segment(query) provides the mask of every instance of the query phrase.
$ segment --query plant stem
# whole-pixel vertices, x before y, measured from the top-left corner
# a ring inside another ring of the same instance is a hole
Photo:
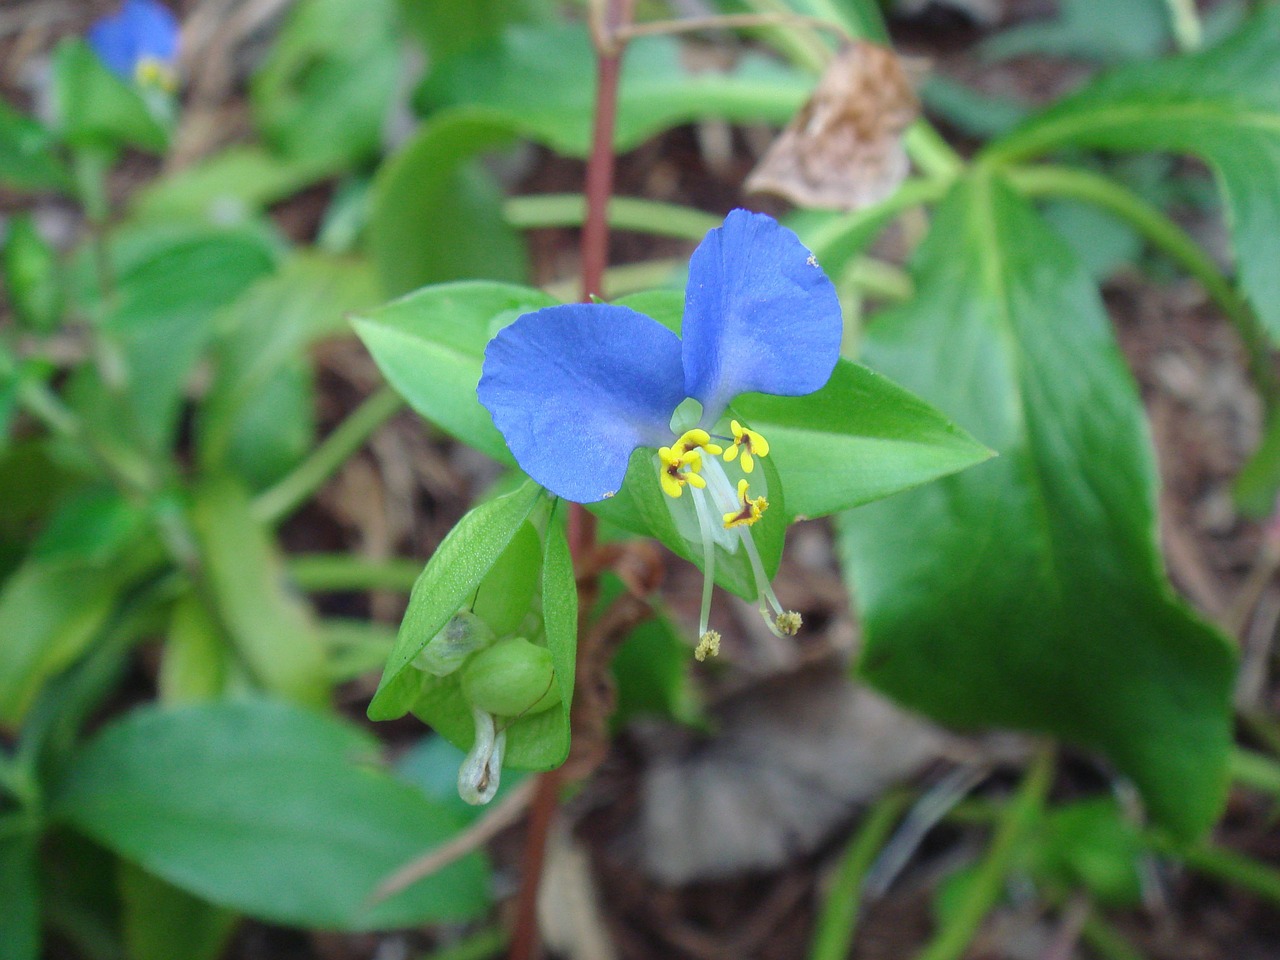
[[[848,956],[858,922],[864,883],[874,861],[911,798],[906,792],[895,792],[884,795],[867,814],[842,859],[837,873],[823,902],[809,956],[810,960],[843,960]]]
[[[1143,956],[1094,909],[1086,920],[1080,936],[1091,950],[1104,960],[1144,960]]]
[[[1199,49],[1203,42],[1203,28],[1194,0],[1165,0],[1169,12],[1172,30],[1177,47],[1180,52],[1191,52]]]
[[[265,524],[277,524],[299,507],[325,483],[369,438],[382,425],[403,406],[403,401],[391,387],[385,385],[368,398],[320,443],[308,457],[277,483],[257,496],[252,505],[254,517]]]
[[[499,954],[508,942],[507,933],[499,926],[483,929],[470,935],[454,944],[441,948],[421,958],[421,960],[486,960]]]
[[[626,44],[621,32],[632,22],[634,0],[596,0],[593,9],[592,33],[597,62],[597,80],[591,152],[585,176],[586,214],[581,238],[582,298],[585,303],[604,295],[603,279],[608,257],[608,205],[613,186],[615,160],[614,139],[622,55]],[[539,775],[530,815],[509,960],[531,960],[538,954],[537,904],[548,837],[557,810],[563,767]],[[589,570],[595,549],[596,519],[581,504],[569,504],[568,543],[576,572]],[[594,577],[586,574],[579,582],[579,611],[589,611],[595,590]],[[578,646],[578,663],[594,661],[581,642]]]
[[[288,571],[295,584],[303,591],[312,592],[384,590],[406,593],[410,592],[423,568],[421,561],[398,558],[375,560],[342,553],[328,554],[297,554],[289,558]]]
[[[1096,205],[1118,216],[1136,229],[1155,247],[1177,262],[1198,281],[1235,327],[1247,352],[1250,372],[1268,410],[1274,410],[1280,401],[1280,386],[1271,365],[1267,335],[1249,305],[1208,255],[1187,233],[1156,207],[1109,178],[1086,170],[1049,165],[1008,169],[1007,175],[1017,189],[1030,197],[1051,196],[1072,198]]]
[[[1176,843],[1161,833],[1150,831],[1144,835],[1144,840],[1152,849],[1180,860],[1190,869],[1203,875],[1242,888],[1275,904],[1280,904],[1280,870],[1229,849],[1208,844],[1188,845]]]
[[[629,26],[618,31],[619,38],[629,40],[643,36],[651,36],[724,29],[747,29],[763,27],[778,27],[801,26],[833,32],[843,40],[853,39],[843,25],[832,20],[790,12],[768,12],[765,13],[713,15],[654,21]]]
[[[996,904],[1016,853],[1041,810],[1053,777],[1055,753],[1051,746],[1045,746],[1038,751],[1018,791],[1003,811],[986,854],[966,891],[964,898],[917,960],[960,960],[984,920]]]
[[[627,197],[610,198],[607,221],[612,228],[696,241],[700,241],[709,230],[722,224],[720,218],[685,206]],[[503,216],[509,224],[521,229],[558,226],[581,226],[586,218],[587,203],[584,196],[576,194],[546,194],[511,198],[503,204]]]

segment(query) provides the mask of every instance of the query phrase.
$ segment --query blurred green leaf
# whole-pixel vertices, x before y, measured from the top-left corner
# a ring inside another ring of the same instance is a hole
[[[65,165],[56,152],[54,139],[51,133],[39,123],[21,113],[0,99],[0,183],[11,189],[28,191],[51,190],[69,191],[73,183]]]
[[[431,108],[469,106],[501,121],[511,132],[536,141],[569,156],[586,157],[590,147],[591,121],[595,95],[595,57],[585,24],[548,24],[537,26],[516,26],[506,31],[501,42],[452,58],[430,75],[422,93]],[[732,69],[693,71],[683,62],[680,43],[668,37],[643,37],[629,42],[622,66],[615,143],[619,151],[630,150],[662,130],[708,116],[734,121],[785,124],[813,91],[813,77],[754,53],[741,53]]]
[[[396,762],[396,772],[400,777],[422,790],[434,801],[447,808],[461,819],[472,822],[483,817],[489,808],[469,804],[460,797],[457,787],[459,768],[465,757],[465,753],[445,738],[435,734],[427,734],[400,756]],[[502,798],[529,775],[522,771],[504,771],[497,791],[490,805],[501,803]]]
[[[436,550],[414,586],[393,651],[368,710],[369,718],[376,720],[396,719],[407,711],[417,698],[419,682],[417,671],[408,672],[410,663],[459,610],[468,607],[478,587],[511,543],[543,495],[543,490],[531,481],[527,481],[515,491],[476,506],[462,518]]]
[[[114,291],[101,329],[117,354],[125,386],[108,385],[92,365],[79,371],[68,398],[98,434],[114,437],[153,454],[167,447],[175,430],[185,388],[194,365],[214,337],[216,312],[275,269],[278,251],[270,235],[254,228],[218,229],[184,222],[141,226],[122,234],[112,246],[111,281]]]
[[[10,813],[0,816],[0,890],[4,891],[4,909],[0,911],[0,960],[36,960],[40,955],[40,896],[36,866],[39,836],[35,824],[23,813]]]
[[[1136,907],[1142,903],[1142,881],[1138,864],[1144,852],[1144,841],[1138,828],[1126,819],[1119,805],[1109,797],[1070,803],[1049,811],[1044,818],[1031,852],[1036,872],[1050,877],[1060,888],[1075,889],[1083,886],[1099,904],[1110,907]]]
[[[631,631],[621,645],[610,664],[617,693],[616,707],[611,722],[615,729],[620,729],[634,719],[642,717],[658,717],[691,726],[705,724],[700,696],[690,674],[692,650],[664,612],[659,609],[652,618]]]
[[[994,160],[1020,159],[1071,146],[1095,147],[1109,150],[1166,151],[1198,155],[1215,169],[1225,199],[1241,284],[1273,338],[1280,340],[1280,254],[1280,77],[1280,5],[1263,5],[1244,27],[1214,48],[1153,63],[1136,64],[1110,72],[1027,122],[987,150]]]
[[[320,705],[328,703],[329,687],[323,647],[311,613],[304,600],[289,590],[279,549],[267,529],[252,517],[249,494],[242,483],[228,474],[206,477],[195,490],[192,517],[204,569],[220,618],[255,680],[266,690],[303,704]]]
[[[361,161],[377,152],[385,119],[400,81],[401,48],[396,28],[394,0],[369,0],[354,5],[347,0],[305,0],[293,6],[269,56],[251,82],[251,100],[257,125],[267,139],[290,157],[304,158],[308,164],[326,163],[335,170]]]
[[[48,333],[57,327],[62,307],[63,295],[57,255],[50,245],[41,237],[30,214],[18,214],[9,219],[7,236],[4,249],[4,277],[11,305],[19,322],[32,330]]]
[[[980,45],[980,54],[988,60],[1002,60],[1031,55],[1079,58],[1092,61],[1109,62],[1151,58],[1158,55],[1169,47],[1171,40],[1169,5],[1165,0],[1062,0],[1057,16],[1051,19],[1022,23],[991,36]]]
[[[1068,243],[1088,274],[1098,282],[1107,281],[1122,265],[1137,263],[1144,249],[1143,239],[1130,224],[1098,206],[1070,200],[1048,202],[1041,211],[1045,219]]]
[[[129,960],[172,960],[176,952],[186,960],[216,960],[223,952],[238,919],[234,913],[199,899],[127,861],[120,861],[119,883],[123,912],[123,932]]]
[[[491,176],[474,161],[479,154],[508,147],[516,140],[511,118],[491,111],[463,107],[437,114],[421,126],[412,138],[381,166],[375,180],[369,230],[369,248],[387,294],[395,296],[431,283],[477,278],[517,282],[527,280],[527,258],[521,238],[501,214],[501,192]]]
[[[377,752],[376,742],[351,725],[278,702],[248,700],[169,709],[141,708],[112,724],[79,751],[52,801],[52,813],[163,880],[203,899],[275,923],[346,930],[379,929],[474,917],[489,907],[483,865],[473,854],[386,901],[372,906],[368,897],[385,877],[419,851],[450,839],[461,823],[417,790],[369,764]]]
[[[1155,547],[1155,472],[1141,405],[1095,289],[1062,240],[1002,182],[980,175],[957,186],[942,206],[915,263],[918,295],[910,302],[875,318],[868,329],[867,360],[947,411],[1001,454],[987,464],[841,516],[840,544],[864,620],[865,646],[859,669],[877,687],[944,722],[964,727],[1000,726],[1044,731],[1101,751],[1137,783],[1154,818],[1182,837],[1197,837],[1215,821],[1225,796],[1235,654],[1224,638],[1197,618],[1172,594]]]
[[[52,67],[52,89],[55,131],[64,142],[76,148],[113,148],[119,146],[130,146],[156,153],[164,152],[170,135],[149,108],[139,91],[113,74],[80,38],[63,39],[54,52]]]
[[[420,415],[458,439],[500,461],[514,463],[509,450],[476,395],[486,345],[498,331],[524,313],[557,303],[554,299],[535,289],[496,283],[465,282],[432,286],[355,317],[352,324],[389,382]]]
[[[455,54],[470,50],[497,39],[510,24],[528,21],[544,13],[548,4],[543,0],[471,0],[465,4],[452,0],[399,0],[399,7],[403,21],[424,45],[432,64],[436,64]]]
[[[265,211],[267,206],[291,196],[329,175],[331,164],[304,155],[296,158],[279,156],[259,146],[233,146],[194,165],[163,176],[144,185],[131,200],[131,213],[137,220],[171,220],[194,219],[213,225],[226,226],[248,222]]]
[[[158,679],[159,700],[168,704],[180,704],[216,699],[223,693],[226,686],[231,646],[222,629],[202,598],[192,591],[173,604]]]
[[[369,305],[377,299],[372,272],[364,262],[303,252],[288,259],[276,274],[258,281],[216,317],[219,335],[214,345],[215,379],[199,410],[197,438],[199,458],[206,470],[228,465],[254,489],[260,489],[279,479],[308,452],[314,442],[314,389],[307,349],[318,340],[348,332],[346,312]]]

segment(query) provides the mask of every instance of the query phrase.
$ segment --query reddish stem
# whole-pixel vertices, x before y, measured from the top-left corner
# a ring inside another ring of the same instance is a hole
[[[616,39],[618,31],[631,23],[634,0],[606,0],[603,21],[592,25],[597,54],[597,81],[592,146],[585,177],[586,217],[581,239],[584,302],[603,295],[603,277],[608,257],[608,231],[607,208],[613,185],[615,153],[613,144],[623,44]],[[549,833],[555,815],[562,776],[558,769],[540,775],[530,813],[516,917],[509,960],[531,960],[538,955],[537,901]],[[568,542],[576,571],[585,574],[579,584],[579,611],[586,610],[595,594],[595,575],[589,572],[595,547],[596,528],[595,517],[579,504],[570,504],[568,523]],[[592,662],[579,647],[579,662]],[[580,639],[588,635],[580,630]]]

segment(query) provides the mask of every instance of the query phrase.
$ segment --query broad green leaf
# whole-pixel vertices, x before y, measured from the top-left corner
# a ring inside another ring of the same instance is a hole
[[[427,284],[475,278],[519,282],[527,280],[527,259],[522,240],[501,214],[501,192],[491,176],[474,161],[479,154],[510,147],[517,134],[511,117],[491,110],[463,107],[434,114],[399,151],[381,166],[374,183],[368,242],[384,288],[389,295],[399,295]]]
[[[499,283],[464,282],[429,287],[354,318],[353,326],[389,382],[419,414],[460,440],[503,462],[512,463],[511,453],[476,396],[485,347],[497,332],[521,314],[557,303],[541,291]]]
[[[238,919],[233,912],[195,897],[127,861],[121,861],[119,878],[124,938],[130,960],[170,960],[177,952],[186,960],[216,960],[223,952]]]
[[[329,688],[323,647],[310,608],[287,587],[280,551],[266,528],[252,516],[249,494],[241,482],[225,473],[206,478],[195,490],[192,518],[203,566],[221,620],[256,683],[275,694],[307,705],[322,705],[328,702]]]
[[[88,486],[65,499],[32,545],[32,557],[46,563],[77,562],[107,568],[127,545],[136,540],[149,521],[147,513],[140,504],[123,496],[113,486]]]
[[[475,855],[459,861],[385,902],[372,906],[368,899],[379,883],[416,853],[450,839],[461,823],[417,790],[371,765],[377,743],[352,725],[278,702],[249,700],[198,705],[175,709],[141,708],[110,725],[74,755],[69,772],[51,798],[52,815],[171,884],[205,900],[275,923],[345,930],[376,929],[474,917],[488,907],[483,866]]]
[[[276,273],[257,282],[217,316],[218,336],[213,346],[215,378],[199,410],[197,438],[200,460],[205,469],[228,465],[256,489],[275,481],[309,450],[314,442],[314,405],[312,375],[306,351],[315,341],[348,332],[346,312],[372,304],[378,298],[371,269],[363,262],[310,253],[293,255]]]
[[[61,42],[54,52],[52,67],[52,92],[56,131],[62,140],[75,148],[131,146],[157,153],[164,151],[168,143],[169,134],[150,109],[138,90],[113,74],[81,39],[71,38]]]
[[[398,6],[404,23],[424,45],[431,63],[436,64],[455,54],[475,48],[499,38],[510,23],[527,21],[544,12],[548,4],[543,0],[473,0],[461,4],[453,0],[399,0]]]
[[[306,0],[294,6],[268,57],[251,83],[251,99],[257,124],[266,138],[289,156],[339,169],[373,155],[380,145],[383,126],[397,88],[401,71],[401,46],[396,32],[394,0],[369,0],[355,5],[345,0]]]
[[[38,960],[40,953],[40,895],[37,873],[38,832],[36,824],[20,813],[8,813],[0,817],[0,890],[4,890],[4,909],[0,911],[0,960]]]
[[[139,227],[119,238],[112,250],[115,294],[102,325],[127,386],[123,392],[107,386],[91,368],[76,379],[71,399],[97,431],[154,452],[166,447],[176,427],[184,390],[196,362],[214,337],[216,312],[275,269],[277,252],[271,238],[260,230],[248,228],[221,229],[191,224],[158,224]]]
[[[1156,474],[1141,405],[1095,289],[1065,243],[1022,201],[997,179],[979,174],[957,186],[942,206],[916,261],[917,296],[870,323],[866,360],[956,417],[959,424],[998,451],[1000,457],[922,488],[842,515],[839,542],[865,627],[861,674],[882,690],[943,722],[964,727],[1000,726],[1042,731],[1102,752],[1138,785],[1154,818],[1182,837],[1197,837],[1215,821],[1225,796],[1235,657],[1225,638],[1197,618],[1172,594],[1156,549]]]
[[[1280,340],[1280,246],[1280,55],[1280,5],[1266,4],[1236,34],[1204,52],[1125,67],[1105,75],[1032,119],[989,148],[990,158],[1003,161],[1016,160],[1067,147],[1095,147],[1109,150],[1166,151],[1198,155],[1215,169],[1224,195],[1242,286],[1274,338]]]
[[[502,118],[512,132],[534,140],[566,155],[585,157],[589,151],[595,75],[594,54],[585,24],[512,27],[499,43],[451,58],[430,75],[423,92],[430,107],[472,105]],[[743,53],[730,71],[691,71],[682,60],[680,43],[666,37],[644,37],[629,43],[622,65],[615,144],[623,152],[667,128],[708,116],[739,122],[786,123],[812,92],[813,78],[754,53]]]
[[[1114,907],[1138,907],[1142,901],[1143,886],[1140,865],[1145,850],[1142,835],[1113,798],[1105,797],[1069,803],[1048,811],[1030,851],[1034,871],[1050,878],[1058,886],[1074,889],[1083,886],[1099,904]]]
[[[789,516],[818,517],[866,503],[922,484],[982,462],[992,453],[917,397],[861,365],[841,359],[826,386],[807,397],[790,398],[751,394],[739,397],[732,406],[752,428],[762,433],[770,443],[770,456],[783,480]]]
[[[70,190],[71,178],[64,164],[55,151],[53,137],[47,129],[0,99],[0,183],[11,189],[32,191],[45,190]]]
[[[513,492],[476,506],[463,517],[436,550],[414,587],[397,637],[396,644],[368,710],[369,718],[376,720],[396,719],[407,711],[418,696],[418,672],[407,673],[410,663],[457,612],[468,606],[478,587],[511,543],[543,495],[543,491],[530,480]]]
[[[206,223],[224,225],[248,222],[265,211],[266,207],[294,194],[329,175],[331,164],[322,158],[278,156],[259,146],[236,146],[216,154],[194,165],[152,181],[131,198],[131,212],[136,219],[157,220],[195,219]]]

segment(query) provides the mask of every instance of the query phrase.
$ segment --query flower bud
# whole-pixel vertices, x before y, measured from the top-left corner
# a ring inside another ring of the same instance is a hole
[[[523,638],[517,637],[502,641],[476,655],[466,666],[461,675],[461,686],[464,697],[474,708],[503,717],[515,717],[543,711],[559,703],[561,699],[550,651]]]
[[[460,668],[467,658],[491,645],[495,638],[494,632],[485,621],[466,611],[459,611],[413,660],[413,667],[436,676],[446,676]]]

